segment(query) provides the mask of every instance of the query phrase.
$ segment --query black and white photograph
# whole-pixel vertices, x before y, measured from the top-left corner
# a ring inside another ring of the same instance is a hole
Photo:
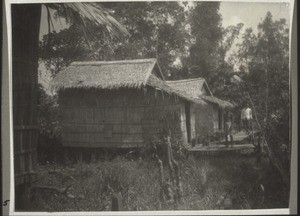
[[[87,1],[56,1],[24,2],[8,2],[10,13],[6,15],[11,24],[7,29],[10,34],[11,60],[11,179],[13,195],[5,201],[12,206],[14,212],[102,212],[131,212],[140,213],[162,211],[176,214],[211,210],[218,212],[233,210],[232,215],[247,210],[280,210],[287,215],[290,203],[292,138],[290,50],[293,1]]]

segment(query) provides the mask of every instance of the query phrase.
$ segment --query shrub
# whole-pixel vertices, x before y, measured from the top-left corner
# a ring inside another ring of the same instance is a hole
[[[255,168],[255,157],[252,156],[246,157],[235,155],[223,155],[225,156],[215,157],[204,156],[199,159],[189,158],[180,162],[183,191],[181,202],[177,205],[168,204],[159,208],[159,196],[160,188],[158,163],[153,160],[129,160],[122,156],[115,157],[114,160],[87,164],[83,163],[70,166],[60,165],[54,165],[40,166],[39,178],[43,177],[38,184],[42,185],[53,186],[61,188],[71,185],[70,193],[76,198],[70,199],[62,195],[56,194],[55,196],[44,193],[40,199],[42,204],[38,205],[35,210],[44,211],[107,211],[111,210],[111,204],[113,193],[121,192],[122,200],[125,210],[183,210],[208,210],[224,208],[228,205],[233,209],[287,207],[288,202],[285,198],[278,182],[275,174],[268,170],[268,166],[262,165],[267,168],[260,170]],[[48,174],[54,167],[56,171],[74,177],[74,182],[58,175]],[[260,204],[262,195],[254,191],[255,187],[263,184],[265,191],[264,195],[265,200]]]
[[[38,96],[38,115],[39,133],[37,149],[38,153],[38,161],[41,163],[45,163],[48,161],[53,161],[58,159],[62,159],[62,153],[63,153],[62,149],[60,133],[59,117],[57,101],[55,96],[51,96],[47,94],[41,85],[39,85]]]

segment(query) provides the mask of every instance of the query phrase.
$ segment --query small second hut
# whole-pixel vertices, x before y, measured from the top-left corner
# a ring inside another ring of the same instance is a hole
[[[234,107],[231,103],[220,99],[216,97],[214,97],[204,78],[195,78],[193,79],[186,79],[170,81],[167,81],[167,84],[171,87],[192,97],[195,99],[200,99],[204,101],[204,103],[188,103],[186,109],[189,109],[189,115],[193,116],[192,120],[192,129],[193,133],[191,139],[195,138],[197,143],[202,143],[209,133],[213,132],[224,131],[224,109],[227,107]]]

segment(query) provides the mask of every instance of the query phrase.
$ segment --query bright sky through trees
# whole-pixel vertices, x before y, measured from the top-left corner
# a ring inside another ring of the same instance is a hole
[[[226,27],[230,25],[235,25],[243,22],[244,26],[241,32],[240,36],[243,34],[246,28],[252,28],[255,34],[257,31],[257,26],[265,17],[267,12],[270,11],[273,16],[273,20],[278,20],[282,18],[286,19],[288,26],[290,23],[290,7],[289,3],[281,3],[275,2],[271,3],[261,2],[222,2],[220,6],[220,11],[219,11],[223,18],[222,23],[223,27]],[[235,49],[234,45],[231,49]],[[240,42],[238,39],[236,42]]]

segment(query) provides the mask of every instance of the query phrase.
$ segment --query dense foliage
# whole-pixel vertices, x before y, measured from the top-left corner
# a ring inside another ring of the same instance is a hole
[[[69,23],[70,27],[59,32],[54,31],[44,36],[43,40],[40,44],[41,59],[45,62],[46,66],[54,75],[71,62],[78,60],[118,60],[142,58],[153,58],[157,57],[163,72],[167,76],[172,67],[173,62],[182,52],[185,45],[186,31],[184,30],[185,24],[185,12],[183,7],[177,2],[141,2],[129,3],[106,3],[105,5],[114,11],[114,15],[130,33],[130,37],[120,39],[115,37],[111,38],[106,30],[93,25],[87,25],[89,34],[87,36],[77,23]]]

